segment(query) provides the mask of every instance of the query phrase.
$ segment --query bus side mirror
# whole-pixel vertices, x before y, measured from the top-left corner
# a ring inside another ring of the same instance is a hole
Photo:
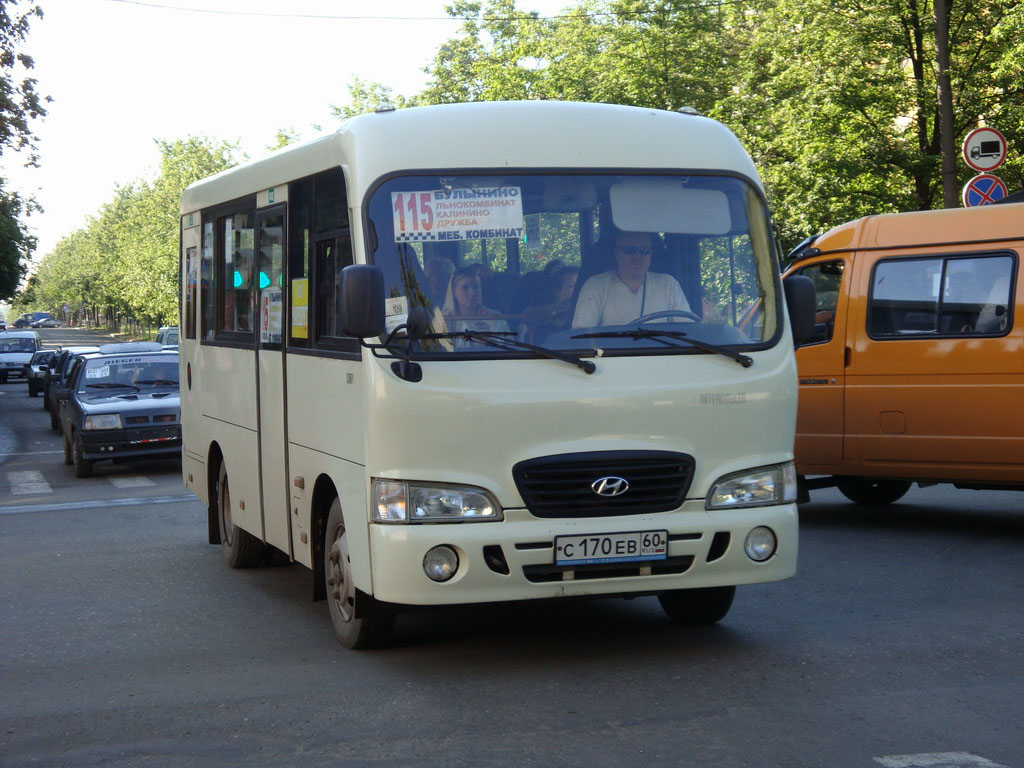
[[[813,335],[816,309],[816,293],[814,285],[810,278],[802,275],[791,275],[783,280],[784,289],[789,317],[793,335],[794,347],[799,347],[806,343]]]
[[[371,265],[352,265],[342,269],[340,290],[342,303],[341,320],[342,332],[348,336],[363,338],[379,336],[385,332],[384,281],[383,273],[379,267]]]

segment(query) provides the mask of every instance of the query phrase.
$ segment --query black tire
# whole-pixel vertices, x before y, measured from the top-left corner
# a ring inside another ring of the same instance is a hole
[[[70,442],[66,435],[63,435],[63,441],[64,463],[66,465],[71,465],[73,462],[72,455],[72,451]]]
[[[7,375],[4,371],[4,373],[0,373],[0,384],[6,384],[7,382]]]
[[[352,581],[351,562],[345,525],[339,500],[335,498],[329,510],[324,543],[324,576],[331,623],[336,637],[341,644],[350,649],[367,649],[377,647],[385,642],[393,630],[395,619],[394,614],[383,610],[373,598],[357,589]]]
[[[658,599],[663,609],[673,623],[684,625],[708,625],[716,623],[726,616],[733,602],[736,590],[735,586],[673,590],[660,594]]]
[[[39,393],[38,388],[29,383],[28,388],[28,393],[30,397],[37,397]]]
[[[913,483],[907,481],[893,480],[884,480],[856,477],[839,477],[837,481],[838,490],[851,501],[863,506],[882,506],[890,504],[902,498],[909,490]]]
[[[255,568],[261,564],[263,552],[263,541],[240,528],[231,521],[231,499],[227,473],[225,465],[221,463],[216,491],[222,551],[226,562],[231,568]]]
[[[71,440],[71,456],[76,478],[87,478],[93,476],[93,462],[84,458],[79,440]]]
[[[49,412],[50,418],[50,425],[52,430],[56,432],[60,432],[60,425],[57,413],[56,412],[56,407],[52,407]]]

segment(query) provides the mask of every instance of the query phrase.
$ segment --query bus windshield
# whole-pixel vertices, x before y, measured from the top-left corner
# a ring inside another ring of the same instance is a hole
[[[717,175],[500,173],[471,175],[413,175],[392,177],[374,189],[367,206],[372,260],[384,273],[389,331],[401,326],[412,307],[423,306],[431,319],[429,335],[419,346],[422,354],[530,355],[516,346],[497,347],[479,336],[489,334],[556,350],[603,354],[706,353],[708,349],[670,341],[682,334],[705,344],[732,348],[764,345],[774,339],[779,325],[775,261],[765,208],[755,187],[742,178]]]

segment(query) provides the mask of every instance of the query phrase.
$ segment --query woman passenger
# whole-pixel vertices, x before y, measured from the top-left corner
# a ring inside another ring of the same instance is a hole
[[[477,269],[474,265],[458,269],[453,273],[442,310],[448,325],[448,331],[509,332],[510,328],[505,320],[500,317],[500,313],[483,305],[481,280]],[[456,349],[473,346],[472,342],[456,339]]]

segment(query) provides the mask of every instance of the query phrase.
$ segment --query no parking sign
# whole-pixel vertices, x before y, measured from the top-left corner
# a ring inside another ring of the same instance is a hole
[[[1006,197],[1008,193],[1005,183],[994,175],[982,173],[971,179],[964,187],[962,193],[962,199],[965,207],[972,207],[992,204]]]

